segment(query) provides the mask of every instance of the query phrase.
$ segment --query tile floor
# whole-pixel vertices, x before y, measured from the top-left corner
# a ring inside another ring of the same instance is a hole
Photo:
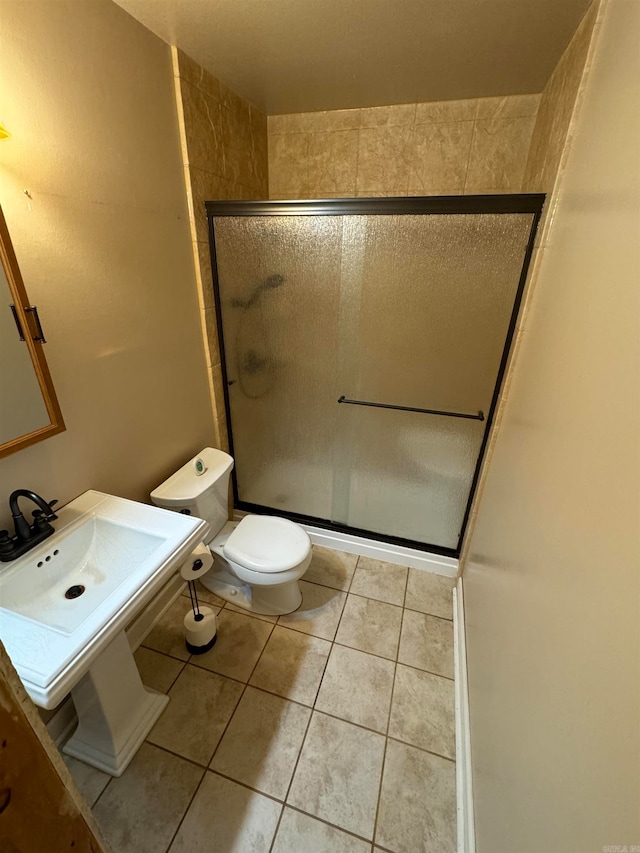
[[[71,758],[65,758],[115,853],[371,853],[375,851],[449,853],[455,850],[455,786],[452,579],[314,546],[314,557],[302,585],[304,600],[299,612],[280,618],[250,616],[202,589],[202,598],[220,611],[217,645],[205,655],[189,656],[182,637],[182,620],[190,601],[182,594],[160,620],[135,655],[144,683],[170,695],[171,702],[123,776],[116,780]]]

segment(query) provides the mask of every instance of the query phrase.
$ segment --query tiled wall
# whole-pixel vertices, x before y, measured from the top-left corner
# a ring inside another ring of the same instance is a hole
[[[255,199],[268,197],[267,121],[265,115],[239,96],[177,48],[172,47],[175,88],[191,228],[192,242],[202,326],[205,343],[210,388],[216,426],[218,446],[227,449],[227,436],[222,384],[222,375],[213,294],[205,201],[217,199]]]
[[[508,192],[520,192],[540,98],[539,94],[519,96],[399,105],[373,108],[270,116],[268,120],[269,146],[269,193],[271,198],[285,198],[424,195]]]
[[[594,2],[589,8],[543,91],[524,176],[523,190],[527,192],[551,192],[558,172],[566,139],[596,20],[598,3]]]

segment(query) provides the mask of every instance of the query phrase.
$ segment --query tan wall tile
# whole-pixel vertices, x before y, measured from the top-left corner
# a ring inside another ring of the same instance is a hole
[[[350,195],[355,191],[358,154],[358,130],[346,130],[321,133],[310,133],[309,137],[306,179],[317,193],[334,192],[343,192]]]
[[[528,151],[535,121],[535,117],[505,118],[476,120],[465,186],[465,192],[474,193],[480,188],[500,190],[507,192],[518,192],[521,188]]]
[[[176,48],[172,48],[177,52],[177,63],[179,76],[185,81],[198,88],[201,89],[220,102],[220,83],[217,78],[211,74],[182,51]]]
[[[438,189],[445,189],[447,194],[464,189],[474,126],[474,121],[458,121],[454,122],[437,122],[416,126],[413,133],[413,146],[408,187],[409,194],[433,193]]]
[[[529,192],[541,191],[549,193],[553,188],[558,172],[572,115],[588,55],[597,16],[598,2],[593,2],[543,91],[523,179],[523,188]]]
[[[203,170],[220,175],[224,174],[223,140],[221,130],[220,105],[214,98],[191,84],[183,81],[181,87],[185,140],[187,152],[187,163]]]
[[[541,94],[531,94],[477,99],[476,119],[526,117],[535,116],[537,112],[541,98]]]
[[[440,122],[467,121],[475,119],[478,99],[468,99],[466,100],[460,100],[419,103],[416,106],[416,111],[415,124],[421,124],[428,122]]]
[[[404,196],[407,192],[412,136],[412,129],[408,127],[381,127],[377,128],[362,128],[359,137],[357,183],[357,191],[369,190],[386,191],[401,189]]]
[[[354,129],[358,128],[360,120],[361,110],[355,109],[353,110],[340,110],[315,112],[300,114],[304,117],[303,120],[304,130],[308,132],[323,132]]]
[[[202,313],[205,334],[207,361],[208,366],[219,365],[221,360],[220,355],[216,313],[214,308],[207,308]]]
[[[305,133],[294,133],[296,134],[278,135],[272,136],[269,141],[269,189],[271,197],[286,197],[287,191],[298,191],[307,186],[307,165],[309,145],[309,135]]]
[[[252,150],[254,177],[254,184],[258,197],[268,199],[268,149],[267,116],[252,105],[250,111]]]
[[[208,242],[208,223],[204,203],[208,200],[231,197],[228,193],[229,182],[218,175],[214,175],[195,167],[189,167],[188,172],[189,177],[188,194],[190,201],[190,213],[198,242]]]
[[[253,185],[257,177],[253,154],[250,108],[246,102],[238,102],[230,107],[222,106],[221,111],[221,121],[224,152],[224,175],[227,180],[246,185]]]
[[[360,127],[366,128],[371,127],[394,126],[413,126],[416,113],[416,104],[401,104],[396,105],[368,108],[360,110]]]
[[[361,110],[356,109],[352,110],[340,110],[274,115],[268,117],[268,134],[281,134],[330,131],[337,130],[355,129],[359,127]]]
[[[204,310],[216,307],[215,306],[213,291],[213,285],[211,265],[210,248],[208,242],[197,242],[195,245],[195,252],[197,259],[197,268],[202,296],[202,307]]]
[[[369,198],[392,197],[392,198],[399,197],[403,197],[407,196],[407,192],[403,189],[398,188],[390,190],[382,191],[375,190],[357,191],[354,197],[361,198]]]

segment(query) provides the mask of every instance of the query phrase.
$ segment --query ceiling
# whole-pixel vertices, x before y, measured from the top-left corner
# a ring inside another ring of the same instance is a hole
[[[115,0],[124,9],[168,43],[176,44],[186,53],[268,114],[273,114],[513,94],[540,93],[589,4],[589,0]]]

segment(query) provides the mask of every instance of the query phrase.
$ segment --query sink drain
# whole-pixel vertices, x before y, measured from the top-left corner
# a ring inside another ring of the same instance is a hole
[[[74,599],[78,597],[84,593],[85,589],[85,585],[72,585],[65,593],[65,598],[70,599]]]

